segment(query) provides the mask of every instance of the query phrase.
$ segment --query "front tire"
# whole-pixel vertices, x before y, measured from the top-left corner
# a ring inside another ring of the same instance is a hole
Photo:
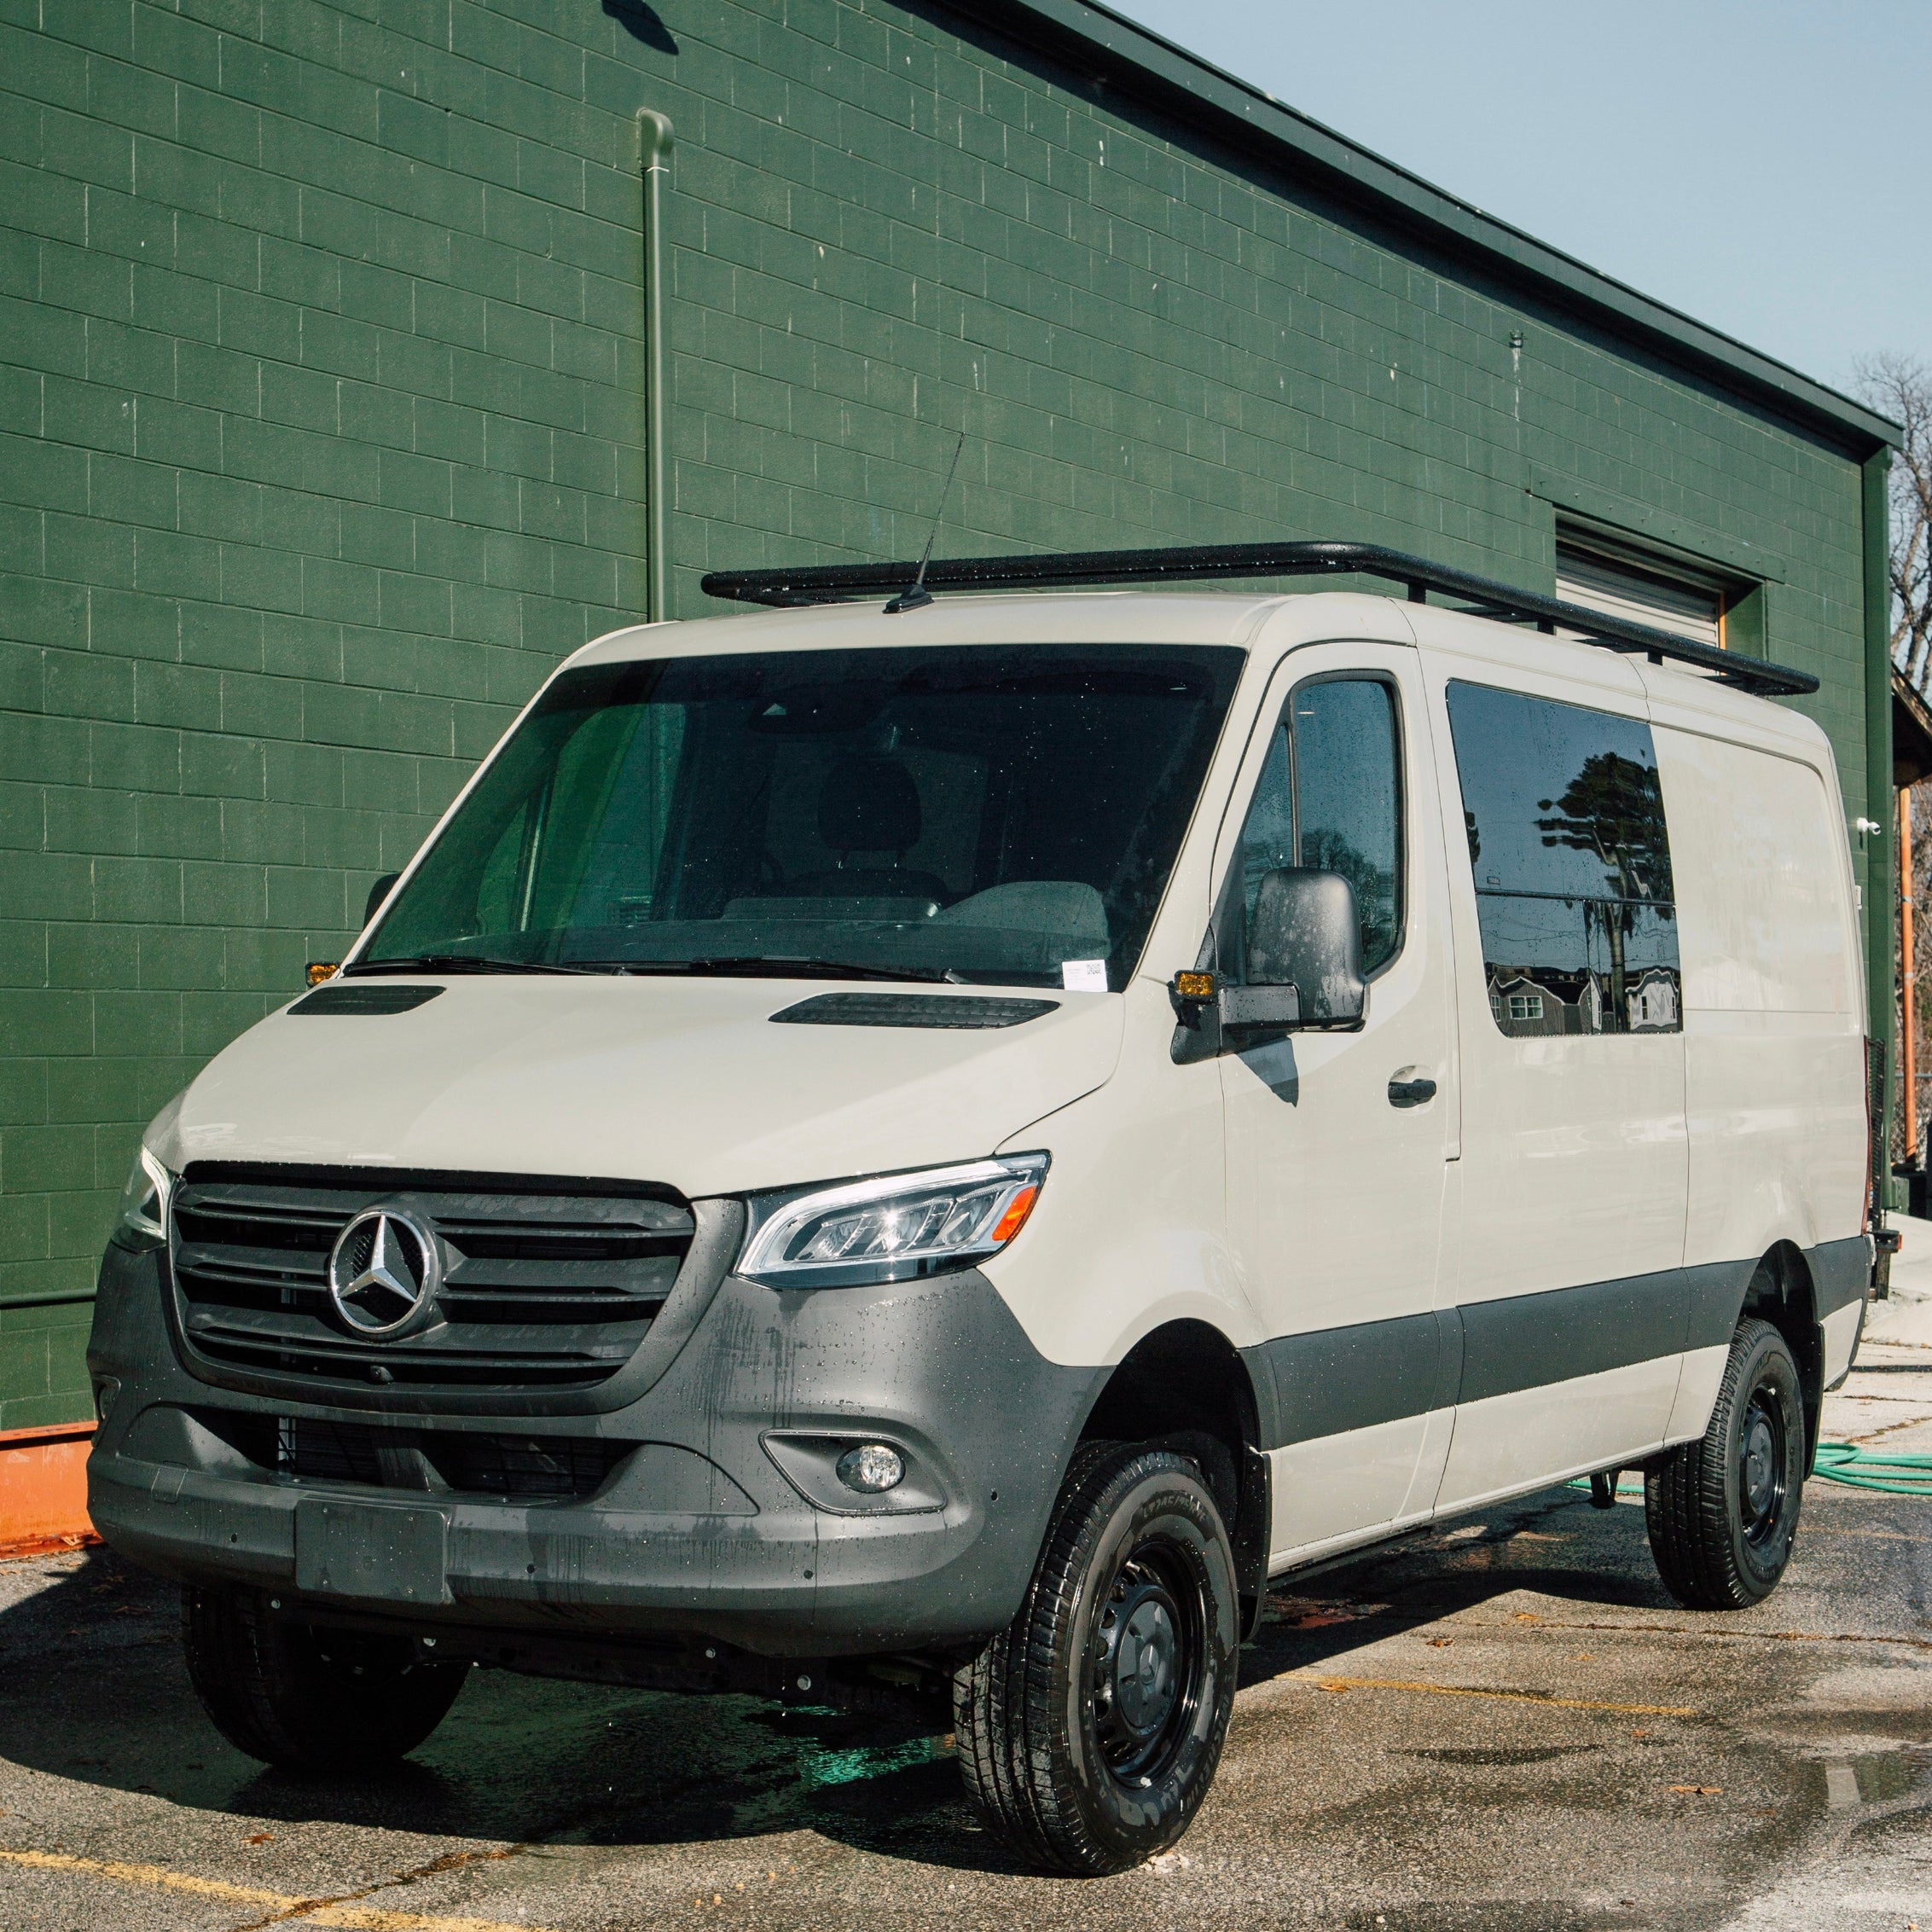
[[[1661,1576],[1674,1598],[1689,1609],[1741,1610],[1763,1599],[1778,1583],[1789,1562],[1797,1525],[1808,1447],[1801,1379],[1795,1361],[1778,1331],[1754,1317],[1741,1322],[1734,1337],[1717,1401],[1704,1436],[1656,1458],[1645,1472],[1645,1506],[1651,1545]]]
[[[987,1823],[1037,1864],[1076,1874],[1097,1875],[1129,1869],[1177,1841],[1192,1820],[1215,1774],[1232,1710],[1240,1627],[1235,1568],[1227,1529],[1198,1465],[1170,1450],[1089,1443],[1078,1453],[1062,1490],[1034,1577],[1014,1622],[955,1678],[955,1728],[967,1793]]]
[[[225,1738],[245,1754],[279,1767],[309,1772],[361,1771],[394,1761],[421,1744],[439,1724],[467,1680],[467,1664],[421,1664],[407,1639],[363,1635],[298,1623],[272,1613],[262,1592],[241,1587],[191,1587],[183,1592],[183,1633],[189,1676],[206,1712]]]

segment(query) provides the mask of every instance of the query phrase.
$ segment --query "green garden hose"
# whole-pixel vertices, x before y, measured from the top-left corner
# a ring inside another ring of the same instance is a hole
[[[1891,1494],[1932,1496],[1932,1454],[1879,1452],[1841,1441],[1819,1443],[1813,1473],[1827,1480],[1875,1492]]]
[[[1878,1452],[1843,1442],[1824,1442],[1819,1444],[1813,1471],[1817,1477],[1880,1494],[1932,1497],[1932,1454]],[[1642,1482],[1620,1481],[1616,1493],[1619,1498],[1640,1499],[1644,1493]],[[1590,1478],[1575,1479],[1565,1486],[1577,1490],[1589,1490]]]

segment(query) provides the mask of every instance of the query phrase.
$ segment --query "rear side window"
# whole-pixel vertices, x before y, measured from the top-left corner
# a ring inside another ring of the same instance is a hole
[[[1681,988],[1672,867],[1655,748],[1648,723],[1593,710],[1455,681],[1447,693],[1482,942],[1488,1005],[1498,1028],[1507,1036],[1674,1031],[1681,1026]]]

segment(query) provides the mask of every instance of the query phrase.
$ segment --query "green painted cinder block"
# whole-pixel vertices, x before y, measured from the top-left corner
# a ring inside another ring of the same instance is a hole
[[[49,1196],[27,1193],[0,1195],[0,1262],[17,1262],[46,1259],[50,1254]]]
[[[53,1382],[52,1359],[45,1332],[26,1327],[21,1319],[28,1310],[0,1308],[0,1428],[31,1425],[15,1419],[50,1393]],[[0,1263],[0,1292],[14,1282],[31,1280],[30,1263]]]

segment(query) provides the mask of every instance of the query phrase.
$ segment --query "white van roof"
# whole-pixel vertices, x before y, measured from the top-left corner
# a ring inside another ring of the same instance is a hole
[[[1573,689],[1575,700],[1648,701],[1657,721],[1777,742],[1812,758],[1830,756],[1825,733],[1804,714],[1696,669],[1649,662],[1642,651],[1615,650],[1488,617],[1366,593],[1080,589],[943,595],[919,608],[887,616],[877,601],[822,603],[626,627],[592,641],[568,660],[571,666],[630,661],[669,654],[695,656],[853,648],[856,645],[1084,645],[1158,643],[1252,645],[1266,624],[1271,648],[1336,638],[1410,643],[1509,679],[1554,680]]]
[[[1653,663],[1690,663],[1722,680],[1764,694],[1801,695],[1817,692],[1820,681],[1811,673],[1725,651],[1709,643],[1372,542],[1322,538],[1081,552],[1041,552],[943,559],[918,562],[848,563],[707,572],[700,583],[708,595],[775,608],[843,602],[883,595],[887,616],[931,606],[934,592],[1041,591],[1152,583],[1169,590],[1212,579],[1369,578],[1398,584],[1411,604],[1426,607],[1433,593],[1477,613],[1533,624],[1544,635],[1563,632],[1618,652],[1642,651]]]

